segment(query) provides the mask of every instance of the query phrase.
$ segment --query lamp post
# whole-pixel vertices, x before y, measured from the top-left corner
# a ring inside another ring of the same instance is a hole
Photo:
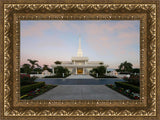
[[[52,69],[52,73],[54,76],[54,66]]]
[[[96,77],[98,77],[98,73],[96,73]]]

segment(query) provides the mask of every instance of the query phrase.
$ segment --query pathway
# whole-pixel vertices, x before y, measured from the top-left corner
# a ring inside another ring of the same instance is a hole
[[[54,88],[43,94],[34,98],[34,100],[129,100],[129,98],[111,89],[106,86],[102,85],[60,85],[55,88]]]
[[[89,75],[71,75],[66,78],[67,79],[90,79],[95,78]]]

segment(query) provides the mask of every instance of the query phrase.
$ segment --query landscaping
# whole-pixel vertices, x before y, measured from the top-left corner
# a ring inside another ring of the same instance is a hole
[[[132,84],[139,87],[140,84],[139,79],[140,79],[139,75],[130,74],[130,77],[129,78],[125,77],[123,79],[130,84]]]
[[[121,87],[125,89],[130,89],[132,91],[139,93],[140,92],[140,88],[139,87],[132,84],[130,84],[127,82],[115,82],[115,83],[117,87]]]
[[[30,75],[28,74],[21,74],[20,77],[20,85],[22,86],[32,84],[34,84],[34,80],[38,77],[30,77]]]
[[[46,76],[43,78],[65,78],[71,75],[72,74],[66,74],[68,75],[64,74],[64,77],[58,75]]]
[[[21,90],[21,95],[23,95],[28,92],[36,89],[37,88],[39,88],[45,86],[45,82],[39,82],[29,85],[21,86],[20,92]]]
[[[110,76],[104,75],[100,75],[97,77],[96,74],[89,74],[93,77],[96,78],[118,78],[115,76]]]
[[[125,77],[123,79],[127,82],[115,82],[115,85],[106,85],[109,87],[113,89],[114,90],[115,90],[120,93],[132,99],[140,99],[140,95],[139,92],[140,94],[140,89],[139,84],[140,86],[139,79],[139,75],[131,74],[129,78]]]
[[[139,88],[139,87],[129,84],[125,82],[115,82],[116,85],[111,85],[113,84],[105,85],[116,91],[130,98],[130,99],[134,99],[135,100],[140,99]]]
[[[20,99],[30,100],[31,99],[42,94],[51,89],[57,86],[58,85],[44,85],[40,87],[38,87],[36,88],[31,90],[30,88],[30,91],[27,92],[20,97]],[[24,90],[24,88],[21,89]],[[43,83],[42,81],[41,83]],[[24,87],[25,87],[25,86],[24,85]]]
[[[45,85],[45,82],[35,82],[33,81],[37,78],[35,77],[30,77],[30,75],[28,74],[21,74],[20,77],[20,84],[21,86],[20,91],[20,95],[21,95],[20,99],[32,99],[32,98],[44,93],[45,92],[57,86],[53,85]]]
[[[95,78],[118,78],[114,76],[109,76],[105,75],[106,71],[106,68],[104,66],[100,66],[96,68],[94,68],[90,71],[90,75],[94,77]]]

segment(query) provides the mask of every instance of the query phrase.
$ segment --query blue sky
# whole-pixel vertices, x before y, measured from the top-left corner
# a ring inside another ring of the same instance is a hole
[[[52,64],[57,60],[64,61],[70,61],[72,57],[77,55],[78,44],[79,36],[81,36],[81,44],[83,53],[83,57],[84,56],[88,57],[90,61],[103,61],[104,63],[109,65],[109,68],[118,68],[121,62],[127,61],[132,63],[135,68],[139,67],[140,55],[139,56],[140,44],[140,22],[137,20],[127,20],[129,21],[121,20],[89,20],[81,21],[77,20],[73,21],[69,20],[70,21],[64,20],[52,20],[48,21],[44,20],[45,21],[39,20],[40,21],[35,20],[31,21],[32,20],[21,20],[21,33],[20,37],[21,41],[21,64],[28,63],[27,59],[33,59],[38,60],[40,65],[46,64],[50,66]]]

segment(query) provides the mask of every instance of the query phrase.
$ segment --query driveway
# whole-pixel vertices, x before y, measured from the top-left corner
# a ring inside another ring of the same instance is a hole
[[[54,88],[43,94],[32,99],[35,100],[129,100],[129,98],[111,89],[104,85],[60,85],[55,88]]]

